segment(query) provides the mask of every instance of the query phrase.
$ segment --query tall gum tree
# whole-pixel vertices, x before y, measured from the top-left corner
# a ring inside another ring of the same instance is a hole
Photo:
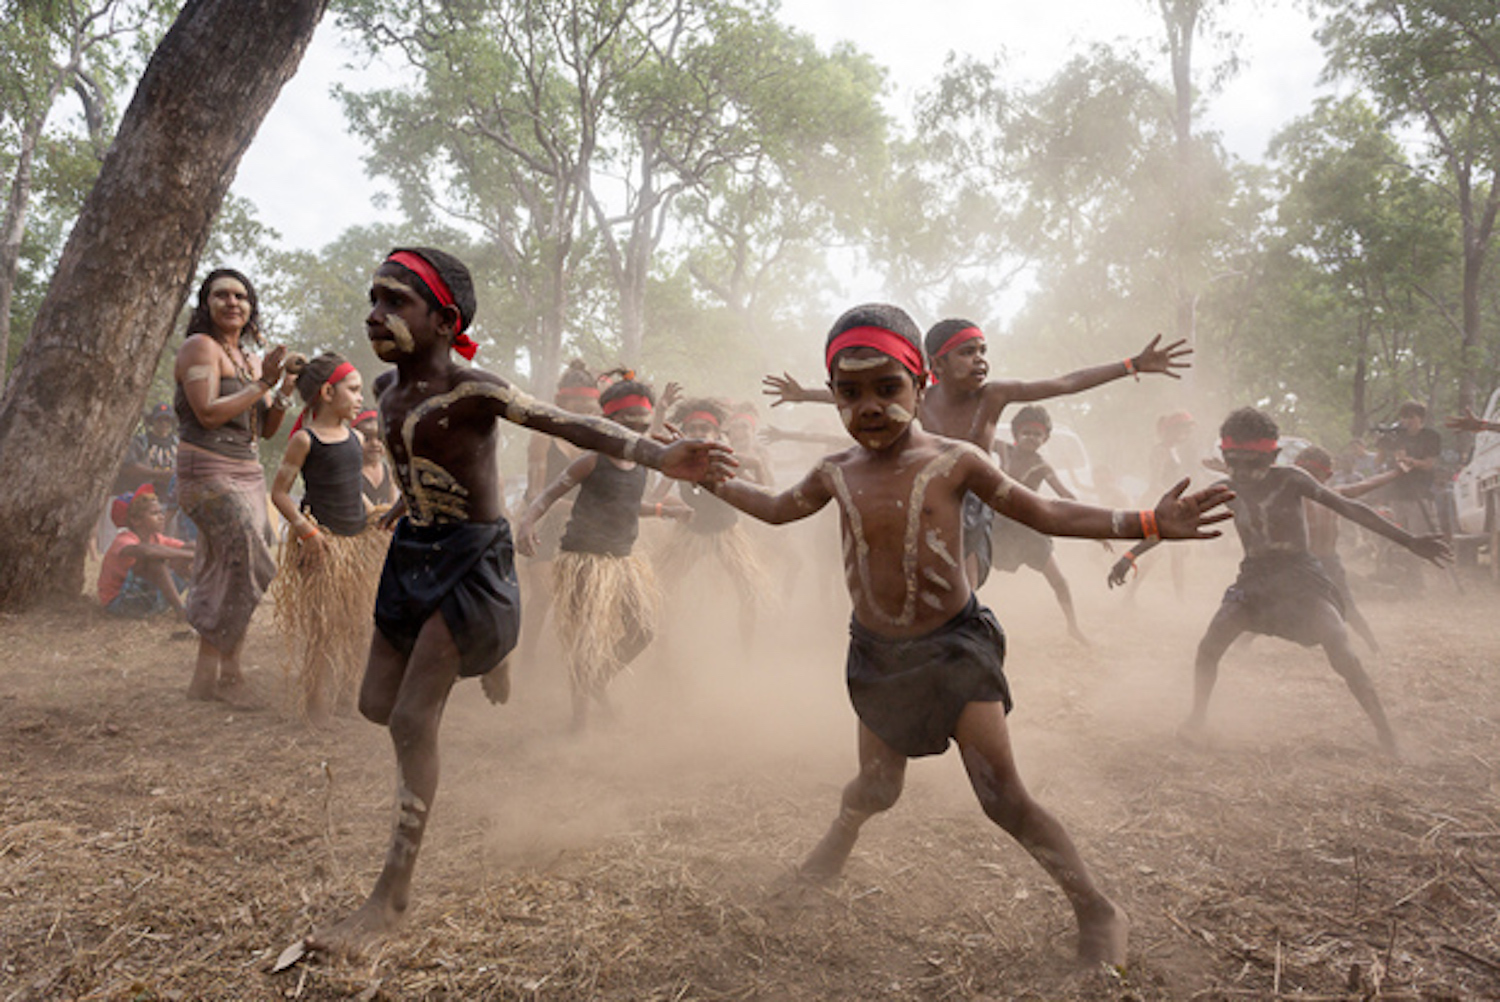
[[[65,247],[0,406],[0,508],[9,516],[9,529],[0,540],[0,609],[17,609],[51,596],[81,594],[88,535],[104,500],[215,218],[242,156],[286,81],[292,76],[325,10],[326,0],[189,0],[155,50]]]
[[[1358,80],[1371,89],[1388,121],[1416,123],[1425,131],[1435,167],[1431,181],[1449,194],[1456,209],[1461,235],[1463,280],[1461,313],[1456,326],[1463,356],[1459,377],[1459,407],[1473,407],[1476,396],[1476,373],[1483,365],[1483,283],[1500,203],[1500,7],[1491,0],[1363,0],[1353,3],[1323,0],[1327,16],[1317,36],[1328,52],[1328,73]]]

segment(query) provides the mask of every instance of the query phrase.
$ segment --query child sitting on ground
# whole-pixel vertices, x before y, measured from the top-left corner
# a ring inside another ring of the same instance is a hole
[[[127,618],[142,619],[171,610],[185,616],[183,594],[196,552],[180,540],[164,535],[166,516],[152,484],[147,482],[130,494],[118,496],[112,502],[110,512],[112,523],[120,529],[103,557],[97,585],[99,600],[107,613]]]
[[[993,615],[975,600],[962,560],[964,498],[971,494],[1001,513],[1052,534],[1092,537],[1209,537],[1202,525],[1228,517],[1203,514],[1230,496],[1223,486],[1184,497],[1185,481],[1161,499],[1154,511],[1123,512],[1041,497],[1015,483],[971,443],[942,437],[913,426],[928,378],[920,333],[905,311],[878,303],[849,310],[834,324],[825,348],[831,394],[854,446],[825,458],[792,489],[776,495],[737,480],[711,487],[718,496],[756,518],[779,524],[810,516],[833,501],[840,511],[848,589],[854,606],[847,671],[850,696],[859,719],[859,774],[844,790],[840,814],[802,868],[808,876],[830,877],[840,872],[866,819],[893,806],[901,792],[908,758],[942,753],[954,739],[985,814],[1022,844],[1064,891],[1075,911],[1081,960],[1119,965],[1125,960],[1128,921],[1122,910],[1102,893],[1061,824],[1026,792],[1011,749],[1006,716],[1012,701],[1003,671],[1004,637]]]
[[[1205,735],[1207,707],[1217,678],[1219,662],[1232,643],[1244,632],[1279,636],[1305,646],[1321,645],[1333,669],[1342,677],[1375,728],[1380,746],[1394,756],[1397,744],[1374,686],[1348,641],[1342,596],[1310,550],[1304,500],[1315,502],[1437,564],[1451,558],[1451,551],[1440,535],[1415,536],[1363,504],[1324,487],[1302,468],[1274,465],[1280,451],[1278,426],[1269,415],[1247,406],[1231,413],[1222,424],[1220,450],[1230,475],[1224,483],[1236,493],[1229,504],[1245,554],[1238,577],[1227,590],[1197,649],[1192,712],[1180,731],[1185,739],[1197,742]],[[1134,547],[1111,571],[1110,584],[1122,583],[1132,560],[1155,544],[1150,539]]]

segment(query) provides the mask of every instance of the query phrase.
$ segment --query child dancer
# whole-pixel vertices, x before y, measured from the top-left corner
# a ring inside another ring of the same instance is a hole
[[[1069,635],[1078,642],[1087,645],[1089,641],[1079,628],[1069,584],[1056,559],[1052,539],[1027,525],[1003,515],[995,515],[992,534],[993,565],[996,570],[1012,573],[1024,565],[1041,572],[1051,587],[1066,619]],[[1052,423],[1047,410],[1039,405],[1027,405],[1018,411],[1011,423],[1014,444],[996,443],[1001,446],[1002,468],[1008,475],[1031,491],[1038,491],[1045,482],[1059,497],[1076,501],[1076,497],[1063,483],[1049,463],[1038,453],[1051,435]]]
[[[790,491],[775,495],[738,480],[714,486],[714,493],[746,513],[775,525],[810,516],[831,502],[840,510],[848,587],[854,606],[847,674],[851,699],[859,718],[859,775],[845,789],[839,816],[802,868],[811,876],[832,876],[841,871],[865,820],[894,805],[901,791],[908,758],[942,753],[954,739],[984,812],[1025,847],[1065,892],[1078,919],[1080,959],[1119,965],[1125,960],[1128,919],[1099,888],[1061,824],[1026,792],[1016,767],[1005,722],[1011,699],[1003,671],[1004,637],[993,615],[977,603],[961,560],[964,497],[971,494],[1005,514],[1050,533],[1092,537],[1208,537],[1202,525],[1229,516],[1204,516],[1230,493],[1222,487],[1184,497],[1185,482],[1163,497],[1154,511],[1123,512],[1041,497],[1015,483],[972,444],[931,434],[914,426],[927,375],[919,331],[902,310],[876,303],[847,311],[833,327],[825,347],[830,390],[855,445],[825,458]]]
[[[1231,413],[1222,424],[1220,449],[1229,473],[1226,483],[1236,494],[1229,504],[1245,555],[1236,580],[1225,592],[1220,606],[1197,648],[1192,712],[1182,728],[1183,737],[1197,741],[1205,732],[1207,711],[1222,656],[1239,635],[1246,632],[1279,636],[1306,646],[1319,645],[1371,721],[1383,750],[1394,756],[1397,744],[1374,686],[1348,641],[1341,595],[1310,551],[1304,500],[1313,501],[1435,563],[1451,560],[1451,551],[1440,535],[1414,536],[1365,505],[1326,488],[1301,468],[1274,465],[1279,451],[1279,428],[1269,415],[1247,406]],[[1111,571],[1111,585],[1123,580],[1132,560],[1155,545],[1150,539],[1134,547]]]
[[[519,567],[529,609],[518,646],[518,658],[523,665],[534,660],[539,639],[553,605],[552,582],[552,564],[571,503],[568,498],[560,498],[546,517],[538,522],[535,546]],[[534,501],[548,485],[552,484],[583,451],[565,440],[550,436],[534,436],[528,441],[526,486],[523,497],[525,504]],[[553,399],[555,405],[568,413],[591,416],[600,414],[600,378],[592,374],[581,359],[573,359],[561,374]]]
[[[351,425],[358,434],[363,444],[363,451],[361,471],[361,489],[368,511],[373,515],[385,512],[395,504],[399,495],[385,458],[378,427],[378,412],[373,409],[365,409],[358,414]]]
[[[1374,653],[1379,653],[1380,646],[1369,624],[1358,607],[1348,583],[1348,578],[1337,549],[1339,529],[1339,518],[1333,511],[1309,500],[1303,500],[1309,534],[1309,549],[1338,590],[1343,601],[1346,622],[1356,631]],[[1311,474],[1320,484],[1328,485],[1333,473],[1333,458],[1324,448],[1314,445],[1303,450],[1295,461],[1295,465]],[[1358,482],[1331,487],[1336,493],[1348,498],[1357,498],[1395,480],[1407,471],[1399,462],[1395,468]]]
[[[453,361],[453,350],[471,360],[478,347],[468,333],[476,308],[472,277],[461,261],[437,249],[394,250],[373,275],[366,329],[376,356],[395,366],[375,383],[382,428],[403,498],[375,600],[375,629],[359,700],[361,714],[389,730],[396,758],[396,819],[380,875],[364,905],[342,921],[305,938],[302,950],[358,953],[401,923],[409,908],[414,870],[439,782],[438,732],[449,694],[459,678],[494,674],[515,643],[519,628],[519,598],[509,525],[504,519],[496,450],[502,420],[682,478],[711,481],[730,474],[728,450],[716,443],[680,441],[665,446],[600,418],[574,415],[528,396],[500,377]]]
[[[272,586],[277,625],[288,645],[286,671],[298,675],[292,698],[294,711],[311,722],[324,723],[334,711],[353,709],[359,675],[370,638],[370,612],[387,537],[370,529],[363,492],[364,442],[350,426],[362,406],[362,378],[352,364],[336,353],[324,353],[305,363],[297,374],[296,389],[305,404],[273,481],[271,498],[290,528],[280,554],[278,574]],[[299,504],[290,493],[300,474],[306,490]]]
[[[686,514],[682,506],[643,505],[649,470],[640,464],[587,451],[572,463],[531,502],[517,527],[517,549],[527,557],[537,550],[537,527],[552,506],[577,486],[578,492],[552,564],[556,628],[565,651],[570,675],[574,731],[585,728],[591,701],[610,711],[605,687],[638,656],[653,639],[660,613],[660,595],[650,565],[633,552],[641,515]],[[612,383],[598,398],[604,416],[637,433],[645,433],[652,425],[653,393],[647,385],[630,379]]]
[[[682,483],[677,488],[682,501],[691,511],[691,517],[676,524],[653,556],[661,576],[676,588],[699,563],[711,558],[717,560],[729,578],[737,595],[739,640],[747,651],[755,642],[758,608],[767,602],[771,591],[770,580],[735,510],[696,484]],[[674,410],[671,421],[686,437],[711,441],[724,441],[723,428],[728,418],[727,406],[711,398],[686,399]]]

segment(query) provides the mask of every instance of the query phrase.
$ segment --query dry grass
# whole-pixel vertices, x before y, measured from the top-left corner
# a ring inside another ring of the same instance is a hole
[[[578,741],[565,737],[567,677],[556,655],[517,670],[514,703],[492,709],[469,682],[456,691],[444,730],[444,779],[417,879],[417,903],[407,928],[364,963],[303,964],[278,976],[265,973],[282,946],[359,904],[375,873],[391,821],[392,755],[382,730],[350,718],[317,731],[275,711],[248,713],[183,700],[192,644],[170,640],[173,625],[110,622],[85,606],[0,620],[0,999],[792,999],[1463,999],[1500,997],[1500,640],[1491,585],[1455,597],[1442,582],[1415,604],[1367,603],[1388,652],[1375,671],[1407,758],[1382,760],[1354,703],[1317,654],[1267,639],[1229,653],[1213,710],[1217,747],[1194,752],[1169,739],[1185,703],[1193,644],[1229,571],[1208,559],[1190,569],[1202,590],[1181,610],[1151,581],[1134,609],[1095,586],[1093,555],[1072,549],[1074,589],[1099,648],[1072,647],[1038,576],[1002,577],[987,592],[1011,635],[1015,744],[1032,790],[1060,816],[1135,923],[1129,965],[1122,975],[1074,971],[1069,911],[1038,868],[976,810],[952,755],[914,763],[902,803],[867,828],[843,882],[827,889],[799,884],[792,872],[832,817],[839,787],[852,771],[852,719],[840,689],[842,614],[817,593],[791,603],[755,652],[733,651],[733,603],[666,638],[660,652],[617,681],[621,720]],[[278,686],[279,644],[263,609],[247,657],[252,680]]]

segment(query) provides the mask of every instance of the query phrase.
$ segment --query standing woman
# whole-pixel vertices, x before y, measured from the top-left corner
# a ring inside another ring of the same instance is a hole
[[[278,388],[287,349],[274,346],[262,360],[255,351],[265,344],[259,326],[258,300],[249,279],[232,269],[214,269],[201,284],[185,341],[176,358],[174,407],[180,424],[177,463],[179,505],[199,529],[192,589],[187,602],[187,621],[199,635],[199,647],[188,698],[246,703],[249,696],[239,661],[250,619],[277,569],[270,551],[266,484],[258,456],[258,440],[275,434],[291,401],[285,387]]]

